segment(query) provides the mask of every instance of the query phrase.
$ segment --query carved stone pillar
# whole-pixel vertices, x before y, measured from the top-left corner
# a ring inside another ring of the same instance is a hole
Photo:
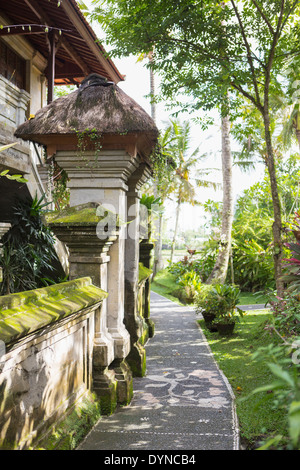
[[[127,370],[125,381],[128,385],[128,393],[124,394],[128,397],[132,379],[130,370],[125,360],[130,351],[131,345],[130,335],[124,324],[125,278],[125,265],[124,261],[125,255],[125,245],[127,222],[127,207],[126,194],[128,190],[127,183],[131,175],[139,166],[140,160],[134,151],[129,154],[126,150],[100,150],[96,154],[95,150],[87,150],[81,153],[68,150],[69,151],[57,150],[55,158],[60,167],[65,169],[69,177],[68,186],[70,190],[70,206],[92,202],[100,203],[103,208],[103,220],[97,228],[97,236],[106,238],[105,226],[108,230],[113,229],[113,220],[107,220],[105,209],[118,215],[119,227],[118,237],[110,249],[110,260],[107,266],[107,290],[109,294],[107,301],[107,328],[114,342],[114,361],[110,367],[118,369],[118,374]]]
[[[107,269],[110,259],[109,250],[118,237],[117,227],[106,239],[102,239],[97,236],[97,226],[102,218],[97,216],[98,204],[91,203],[77,206],[61,212],[48,220],[49,225],[59,240],[65,243],[69,250],[70,280],[86,276],[91,277],[92,283],[107,292]],[[117,394],[118,383],[115,371],[109,367],[115,359],[114,340],[108,330],[107,319],[107,298],[95,312],[95,331],[93,351],[93,389],[100,398],[100,406],[103,414],[111,414],[114,410],[118,401]]]
[[[25,140],[32,140],[47,147],[48,158],[53,156],[60,167],[65,170],[68,176],[68,186],[70,190],[70,204],[71,208],[80,204],[99,203],[117,214],[121,222],[118,237],[110,248],[110,260],[107,264],[107,329],[114,341],[114,361],[109,367],[114,370],[117,378],[119,402],[128,401],[132,387],[132,379],[129,368],[125,360],[133,343],[124,324],[125,272],[125,264],[124,260],[126,251],[125,240],[127,221],[126,194],[128,190],[128,181],[142,161],[151,166],[151,155],[156,146],[159,132],[153,120],[135,101],[128,96],[113,82],[93,73],[83,80],[78,90],[53,102],[36,113],[35,118],[19,126],[15,135]],[[76,263],[76,273],[83,269],[84,263]],[[91,262],[89,269],[93,270]],[[73,256],[73,267],[75,261]]]
[[[131,176],[128,181],[128,186],[129,190],[127,194],[128,217],[127,234],[125,246],[125,316],[124,320],[126,327],[130,334],[131,344],[131,349],[127,359],[132,371],[135,376],[141,376],[145,375],[146,369],[146,352],[139,340],[143,334],[144,326],[143,320],[138,309],[138,291],[139,269],[140,222],[140,196],[139,191],[142,184],[149,178],[150,174],[148,167],[144,164],[140,164],[137,170]]]
[[[149,338],[153,337],[154,333],[155,326],[153,322],[150,317],[150,302],[151,284],[151,280],[152,279],[148,278],[145,283],[145,295],[144,314],[144,318],[148,326],[149,330]],[[150,269],[151,259],[151,252],[155,244],[148,242],[150,241],[146,239],[141,241],[140,246],[140,261],[146,268]]]
[[[0,253],[1,255],[2,248],[2,244],[1,240],[4,235],[8,232],[11,227],[11,224],[9,223],[0,223]],[[3,282],[3,271],[1,265],[0,268],[0,283]]]

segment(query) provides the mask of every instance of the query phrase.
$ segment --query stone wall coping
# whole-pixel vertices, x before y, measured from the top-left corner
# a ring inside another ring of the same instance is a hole
[[[46,222],[51,226],[61,225],[70,226],[88,226],[86,225],[96,226],[104,217],[104,213],[107,213],[106,220],[109,220],[110,216],[117,226],[119,226],[121,222],[119,219],[118,215],[104,208],[103,208],[102,212],[98,212],[101,207],[101,203],[86,203],[64,209],[63,211],[56,211],[50,212],[45,215]]]
[[[0,298],[0,340],[7,344],[11,343],[37,330],[66,317],[91,307],[97,307],[109,294],[92,284],[91,278],[85,277],[70,281],[61,283],[38,289],[2,296]]]
[[[147,268],[140,262],[139,265],[139,284],[146,280],[151,276],[153,272],[151,269]]]

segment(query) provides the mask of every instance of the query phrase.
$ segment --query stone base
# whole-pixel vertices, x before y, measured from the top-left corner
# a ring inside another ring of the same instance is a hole
[[[145,376],[146,372],[146,352],[142,345],[138,342],[133,345],[129,354],[126,359],[126,361],[129,365],[133,375],[133,377],[141,377]]]
[[[93,391],[97,396],[99,400],[100,404],[100,410],[102,415],[110,415],[116,410],[118,400],[117,395],[117,387],[118,383],[115,374],[114,370],[106,368],[103,370],[94,370],[93,379]]]
[[[123,359],[115,359],[110,367],[114,372],[117,383],[117,400],[118,404],[124,406],[129,404],[132,398],[133,394],[132,372],[127,362]]]

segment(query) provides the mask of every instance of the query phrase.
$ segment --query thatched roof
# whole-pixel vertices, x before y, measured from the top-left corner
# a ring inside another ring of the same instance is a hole
[[[94,130],[103,135],[117,135],[140,134],[155,142],[158,135],[158,130],[154,122],[144,109],[117,86],[96,74],[92,74],[83,81],[78,89],[66,96],[61,97],[39,110],[34,117],[18,127],[15,133],[16,137],[45,144],[45,136],[67,135]]]

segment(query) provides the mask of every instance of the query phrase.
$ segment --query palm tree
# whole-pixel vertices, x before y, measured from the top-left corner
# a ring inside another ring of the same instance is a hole
[[[216,189],[218,185],[216,183],[202,179],[210,172],[210,169],[197,169],[196,167],[202,156],[199,155],[199,147],[194,150],[192,154],[188,155],[190,146],[190,134],[191,130],[189,122],[185,120],[182,125],[177,119],[171,122],[169,130],[171,137],[168,152],[172,155],[177,165],[175,171],[175,177],[173,182],[170,186],[168,192],[169,196],[172,192],[175,195],[176,205],[174,234],[171,249],[170,263],[173,263],[174,252],[178,229],[180,211],[182,203],[188,203],[193,205],[200,204],[197,200],[196,187],[208,187]]]
[[[154,46],[147,54],[143,53],[139,56],[137,61],[140,62],[147,58],[149,63],[150,87],[150,95],[151,115],[152,119],[156,124],[156,113],[155,90],[155,77],[153,68],[154,58]],[[162,248],[162,211],[160,211],[158,222],[158,238],[156,241],[154,248],[153,279],[157,272],[163,268],[161,252]],[[164,198],[159,193],[158,186],[159,184],[154,177],[153,185],[153,189],[155,197],[156,198],[160,197],[162,199]],[[165,145],[162,142],[161,145]]]
[[[283,109],[283,113],[282,131],[281,136],[282,134],[283,143],[286,147],[290,147],[295,137],[300,149],[300,89],[299,70],[293,68],[288,70],[287,78],[288,80],[288,88],[287,92],[281,99],[281,112]]]
[[[219,249],[216,261],[212,271],[207,281],[207,283],[215,282],[224,283],[226,278],[229,263],[229,259],[231,255],[231,244],[233,217],[233,196],[232,173],[232,157],[230,141],[230,121],[229,114],[221,117],[222,123],[221,127],[222,135],[222,164],[223,186],[222,224],[221,225],[221,235],[219,245]]]

